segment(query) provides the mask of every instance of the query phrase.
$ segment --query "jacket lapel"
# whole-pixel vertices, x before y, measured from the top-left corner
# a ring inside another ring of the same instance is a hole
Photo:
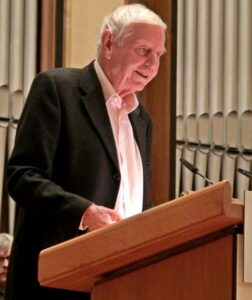
[[[117,156],[116,146],[114,140],[113,133],[109,118],[107,111],[103,94],[102,89],[95,71],[93,63],[84,68],[83,76],[80,83],[81,88],[85,94],[81,98],[93,124],[97,131],[111,159],[118,171],[119,171],[119,166]],[[141,116],[141,110],[140,105],[137,109],[132,112],[129,116],[132,126],[135,138],[138,145],[144,167],[146,161],[146,124],[145,120]]]
[[[80,84],[81,89],[85,92],[85,95],[81,97],[87,112],[103,143],[109,155],[117,170],[119,170],[116,147],[115,144],[111,125],[109,119],[102,90],[98,79],[93,66],[93,63],[92,63],[84,69],[84,72]]]
[[[139,107],[135,110],[129,115],[130,119],[132,125],[135,138],[139,148],[140,153],[142,158],[143,166],[145,165],[146,161],[146,123],[144,119],[143,120],[140,114],[140,109]]]

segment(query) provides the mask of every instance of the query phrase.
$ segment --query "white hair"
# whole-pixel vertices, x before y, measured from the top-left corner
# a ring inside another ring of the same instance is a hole
[[[12,245],[13,238],[12,235],[5,233],[0,233],[0,250],[2,250],[6,251],[10,249]]]
[[[102,34],[107,28],[117,40],[121,38],[127,30],[128,27],[133,23],[144,23],[161,26],[166,32],[167,26],[158,15],[149,9],[145,6],[141,4],[129,4],[127,5],[123,5],[118,7],[105,17],[101,26],[100,35],[98,42],[98,52],[100,51],[102,44]]]

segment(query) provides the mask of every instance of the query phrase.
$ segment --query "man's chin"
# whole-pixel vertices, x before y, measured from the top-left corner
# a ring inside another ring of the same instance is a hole
[[[146,87],[149,82],[150,81],[143,81],[145,82],[139,81],[137,82],[135,82],[134,86],[136,91],[141,91]]]

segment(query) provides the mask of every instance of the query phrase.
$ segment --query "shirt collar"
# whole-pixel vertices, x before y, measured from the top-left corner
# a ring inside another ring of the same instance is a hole
[[[95,60],[94,65],[94,67],[101,85],[102,89],[106,102],[112,98],[116,97],[120,98],[120,102],[121,101],[123,106],[127,111],[129,113],[136,109],[138,107],[139,103],[135,94],[136,93],[133,93],[127,96],[126,97],[125,99],[121,99],[121,98],[116,92],[114,88],[105,74],[97,60]]]

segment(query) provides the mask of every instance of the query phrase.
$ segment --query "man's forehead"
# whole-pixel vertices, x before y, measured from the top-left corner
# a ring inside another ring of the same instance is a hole
[[[3,257],[7,255],[10,251],[11,250],[6,248],[5,250],[1,249],[0,252],[0,257]]]
[[[123,35],[124,38],[130,37],[135,39],[136,40],[150,41],[152,37],[151,34],[155,34],[163,33],[164,35],[164,42],[165,40],[165,32],[161,26],[147,23],[132,23],[125,31]]]

